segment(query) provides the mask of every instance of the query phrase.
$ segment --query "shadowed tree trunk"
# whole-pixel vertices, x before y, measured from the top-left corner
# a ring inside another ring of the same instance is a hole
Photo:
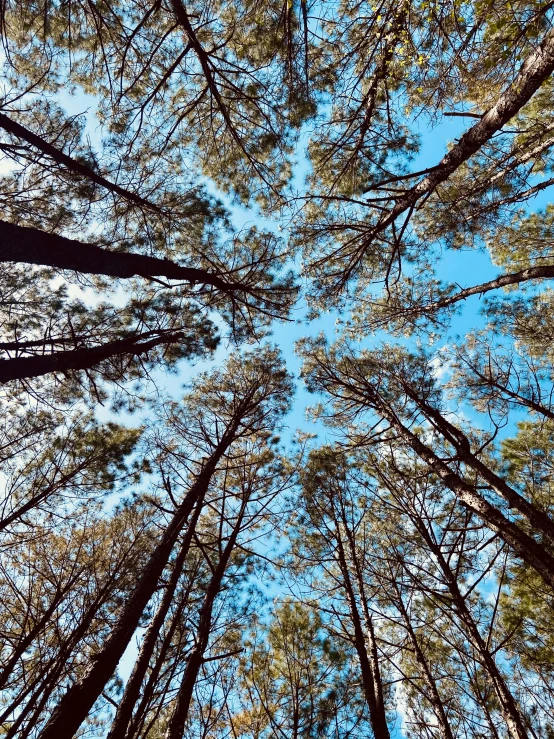
[[[151,338],[153,332],[149,332],[103,344],[98,346],[31,356],[20,357],[0,360],[0,383],[40,376],[55,372],[64,372],[79,370],[88,370],[105,360],[118,356],[140,356],[159,346],[176,343],[187,339],[186,335],[179,331],[167,331]]]
[[[86,274],[93,274],[125,278],[130,278],[134,276],[148,277],[160,277],[209,285],[221,291],[230,293],[247,289],[239,283],[229,282],[215,274],[203,269],[180,266],[173,261],[129,252],[113,252],[93,244],[78,241],[30,227],[15,225],[0,219],[0,261],[9,262],[20,262],[76,271]]]

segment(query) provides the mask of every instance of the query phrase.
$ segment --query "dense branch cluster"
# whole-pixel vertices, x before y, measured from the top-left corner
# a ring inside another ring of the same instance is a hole
[[[554,290],[554,208],[548,200],[554,180],[554,3],[519,0],[237,0],[4,0],[0,5],[1,68],[0,129],[0,736],[4,739],[367,739],[553,739],[554,731]],[[313,393],[312,426],[295,414],[295,384]],[[287,333],[294,323],[303,327],[293,352]],[[299,358],[303,365],[298,379],[286,367]],[[279,347],[268,341],[272,332],[288,338]]]

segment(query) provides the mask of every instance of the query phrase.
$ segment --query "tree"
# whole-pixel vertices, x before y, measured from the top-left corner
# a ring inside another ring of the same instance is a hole
[[[196,381],[183,409],[178,409],[182,432],[190,447],[190,475],[182,499],[177,504],[122,610],[110,636],[96,655],[84,676],[67,691],[56,707],[41,733],[42,737],[71,737],[84,720],[113,673],[137,627],[144,610],[155,591],[178,537],[188,524],[192,510],[203,501],[215,472],[228,455],[234,456],[237,444],[243,439],[264,439],[271,435],[274,426],[288,407],[290,391],[290,380],[285,370],[279,366],[277,353],[269,348],[263,354],[249,357],[232,356],[225,370],[202,376]]]

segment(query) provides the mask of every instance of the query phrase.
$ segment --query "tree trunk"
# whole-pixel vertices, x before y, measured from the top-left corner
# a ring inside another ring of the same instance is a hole
[[[351,559],[354,567],[354,571],[364,618],[366,636],[365,641],[369,645],[369,650],[364,646],[369,667],[371,671],[375,710],[375,727],[372,725],[376,739],[381,736],[388,739],[389,735],[385,709],[384,696],[377,646],[373,621],[368,607],[362,573],[356,550],[354,538],[347,521],[345,511],[341,500],[340,505],[340,512],[348,543]],[[379,734],[375,733],[377,727]]]
[[[159,634],[173,601],[175,593],[190,546],[196,525],[202,509],[202,500],[197,504],[175,561],[170,579],[164,593],[163,597],[152,621],[145,634],[132,672],[126,684],[124,693],[122,697],[109,733],[107,739],[124,739],[131,719],[134,707],[139,698],[141,686],[145,676]]]
[[[104,360],[119,356],[139,356],[147,353],[156,347],[179,342],[186,339],[186,335],[180,331],[168,331],[147,340],[142,340],[144,335],[133,336],[105,343],[98,346],[31,356],[20,357],[0,360],[0,383],[31,378],[41,376],[55,372],[65,372],[91,369]],[[14,518],[14,514],[2,522],[2,527],[6,527]],[[17,513],[17,517],[29,509],[29,505],[21,507]],[[151,336],[153,332],[149,332],[146,336]]]
[[[439,693],[436,681],[411,623],[410,618],[405,606],[399,589],[397,584],[393,579],[393,586],[397,595],[397,605],[403,619],[406,630],[413,648],[417,663],[419,664],[423,672],[424,678],[430,693],[429,699],[438,722],[441,731],[442,739],[455,739],[447,717],[444,705]]]
[[[203,500],[218,463],[234,438],[240,420],[235,419],[235,423],[222,438],[175,513],[160,542],[153,552],[133,592],[129,597],[118,620],[100,652],[95,657],[82,679],[69,688],[54,710],[47,724],[40,735],[40,739],[71,739],[86,717],[108,681],[113,674],[138,625],[143,612],[157,587],[159,579],[165,568],[176,540],[186,524],[193,507]]]
[[[215,274],[203,269],[180,266],[172,261],[129,252],[113,252],[90,243],[82,242],[30,227],[18,226],[0,219],[0,262],[20,262],[75,271],[85,274],[92,274],[123,278],[130,278],[134,276],[148,277],[159,277],[208,285],[224,292],[229,293],[246,288],[238,283],[229,282]]]
[[[540,532],[554,544],[554,522],[549,515],[528,501],[491,470],[471,452],[470,444],[465,434],[444,418],[442,414],[418,396],[417,392],[406,382],[401,380],[401,384],[406,393],[417,405],[426,417],[454,448],[458,459],[473,469],[514,509],[527,519],[535,531]]]
[[[200,610],[196,644],[189,656],[176,700],[174,711],[169,722],[166,735],[166,739],[182,739],[194,688],[204,657],[211,631],[213,606],[220,589],[230,557],[234,549],[246,509],[247,499],[242,505],[233,529],[208,585],[205,597]]]
[[[364,251],[369,247],[375,237],[381,233],[401,215],[413,207],[419,199],[431,193],[484,145],[512,118],[520,111],[554,70],[554,30],[550,30],[541,43],[526,59],[515,79],[501,95],[495,104],[483,115],[479,121],[465,133],[428,175],[404,195],[397,198],[394,207],[382,217],[364,240]]]
[[[375,680],[375,675],[367,649],[366,637],[356,603],[355,593],[350,576],[340,532],[337,527],[336,543],[339,566],[343,576],[344,584],[354,629],[354,642],[360,665],[365,696],[369,711],[371,725],[375,739],[390,739],[383,702],[378,700],[378,690]]]
[[[14,136],[27,142],[40,151],[69,170],[78,174],[138,205],[158,212],[162,212],[161,208],[138,195],[110,181],[84,164],[67,155],[39,136],[4,114],[0,112],[0,127]]]
[[[554,588],[554,558],[545,547],[538,543],[515,523],[506,518],[503,513],[476,492],[475,488],[456,473],[430,448],[421,441],[418,436],[403,424],[385,400],[371,387],[367,386],[365,390],[373,407],[387,420],[400,436],[455,494],[462,504],[475,513],[513,549],[518,556],[538,573],[550,587]]]
[[[512,695],[494,659],[486,645],[459,589],[458,583],[442,553],[441,549],[436,545],[427,531],[423,521],[420,530],[421,530],[443,573],[456,611],[471,642],[475,649],[486,672],[501,707],[501,711],[509,731],[513,739],[529,739],[520,712]]]

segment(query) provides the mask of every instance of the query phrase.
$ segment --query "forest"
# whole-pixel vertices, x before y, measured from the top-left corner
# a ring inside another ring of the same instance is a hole
[[[0,0],[0,739],[554,739],[554,237],[554,1],[529,0]]]

